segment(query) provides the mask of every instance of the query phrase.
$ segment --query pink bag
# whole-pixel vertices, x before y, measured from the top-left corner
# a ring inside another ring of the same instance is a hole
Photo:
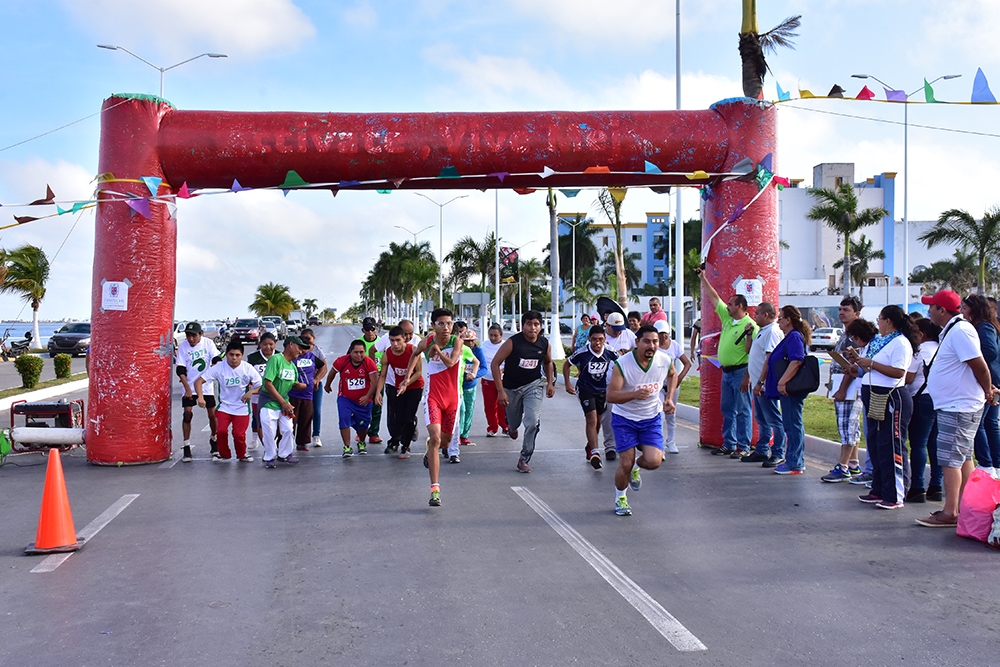
[[[977,468],[972,472],[962,495],[956,533],[960,536],[972,538],[985,543],[988,539],[993,523],[993,514],[1000,502],[1000,481],[996,480],[983,470]]]

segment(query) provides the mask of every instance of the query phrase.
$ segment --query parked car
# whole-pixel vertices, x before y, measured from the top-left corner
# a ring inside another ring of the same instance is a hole
[[[65,353],[73,356],[86,354],[91,342],[91,324],[87,322],[67,323],[54,333],[49,340],[47,347],[49,356],[53,357],[60,353]]]
[[[244,318],[236,321],[230,330],[230,337],[232,341],[237,341],[246,344],[250,343],[255,345],[259,342],[260,336],[267,330],[261,319],[257,318]]]
[[[308,320],[308,325],[311,326],[320,326],[322,323],[320,319],[316,316],[311,316]]]
[[[261,318],[266,327],[268,332],[272,333],[278,340],[283,340],[287,335],[288,330],[287,326],[280,316],[265,316]]]
[[[818,328],[813,331],[810,350],[823,349],[829,350],[835,348],[840,342],[844,334],[844,330],[839,328]]]

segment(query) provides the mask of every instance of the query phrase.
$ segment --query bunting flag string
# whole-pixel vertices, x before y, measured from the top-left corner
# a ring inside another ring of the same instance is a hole
[[[868,101],[886,103],[967,105],[972,104],[996,104],[997,100],[991,90],[982,68],[977,68],[969,101],[949,101],[937,99],[932,83],[924,79],[922,88],[924,95],[924,101],[912,100],[904,90],[895,90],[883,87],[885,99],[878,99],[873,91],[865,85],[854,97],[848,97],[846,89],[835,83],[825,96],[815,94],[809,90],[798,86],[798,98],[792,99],[790,92],[784,91],[779,82],[775,81],[777,99],[772,101],[773,105],[800,99],[838,99],[858,101]]]

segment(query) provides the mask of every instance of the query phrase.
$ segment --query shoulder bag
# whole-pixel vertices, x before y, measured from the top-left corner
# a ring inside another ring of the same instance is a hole
[[[790,395],[806,395],[817,390],[820,385],[819,359],[812,355],[806,354],[801,365],[793,378],[786,383],[786,392]],[[786,350],[784,358],[775,361],[775,372],[778,379],[784,376],[790,362]]]

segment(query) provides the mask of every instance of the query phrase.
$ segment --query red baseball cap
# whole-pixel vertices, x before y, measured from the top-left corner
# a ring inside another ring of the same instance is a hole
[[[921,297],[921,302],[926,305],[936,305],[943,308],[948,311],[953,312],[959,312],[961,308],[962,299],[956,292],[949,290],[941,290],[930,296],[925,296]]]

